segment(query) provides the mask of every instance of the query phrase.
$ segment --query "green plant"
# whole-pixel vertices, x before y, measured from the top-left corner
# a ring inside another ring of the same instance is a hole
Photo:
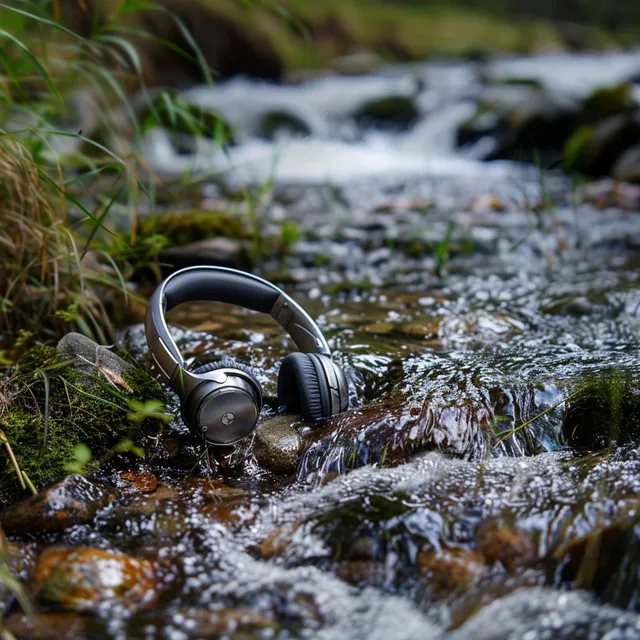
[[[0,333],[15,337],[23,329],[41,338],[52,338],[73,329],[102,341],[110,341],[113,315],[134,297],[127,283],[134,270],[145,264],[154,263],[163,243],[138,239],[138,204],[155,196],[155,177],[146,169],[141,151],[143,131],[155,123],[201,132],[211,123],[188,111],[175,97],[162,96],[163,112],[151,100],[141,127],[138,107],[129,96],[131,86],[142,88],[142,100],[148,99],[142,76],[142,61],[134,43],[145,37],[144,30],[128,27],[125,18],[140,10],[169,12],[150,3],[125,0],[116,4],[95,23],[88,38],[72,32],[60,22],[57,1],[33,0],[14,6],[0,2],[0,218]],[[131,230],[123,237],[109,221],[116,208]],[[202,67],[203,78],[212,77],[193,42],[194,55]],[[227,133],[214,121],[212,134],[222,143]]]

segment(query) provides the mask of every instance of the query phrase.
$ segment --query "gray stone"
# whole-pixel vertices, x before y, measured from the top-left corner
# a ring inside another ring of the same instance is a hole
[[[299,459],[301,443],[300,437],[292,425],[293,421],[298,419],[288,415],[275,416],[266,420],[257,428],[254,444],[254,454],[260,466],[275,472],[284,474],[296,472]]]
[[[67,334],[58,342],[57,349],[58,356],[62,359],[71,359],[76,369],[80,372],[88,374],[96,374],[99,368],[103,368],[120,375],[134,368],[132,364],[127,362],[104,346],[98,344],[82,334],[73,332]]]
[[[616,180],[628,182],[636,182],[640,183],[640,145],[636,145],[624,152],[616,162],[613,169],[613,174]]]

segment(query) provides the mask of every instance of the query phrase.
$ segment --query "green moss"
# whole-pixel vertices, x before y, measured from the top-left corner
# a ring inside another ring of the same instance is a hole
[[[22,375],[31,373],[39,368],[48,366],[57,362],[57,357],[56,348],[52,346],[36,346],[28,350],[21,358],[19,364],[19,373]]]
[[[223,237],[237,239],[247,239],[249,234],[241,217],[218,213],[195,210],[183,212],[154,215],[144,218],[140,223],[139,233],[140,237],[150,237],[154,235],[161,235],[168,239],[170,246],[183,246],[199,240],[214,237]]]
[[[162,425],[161,420],[149,419],[138,425],[128,420],[129,400],[147,401],[157,400],[165,404],[166,398],[162,388],[143,370],[135,368],[123,374],[123,378],[134,392],[114,386],[97,369],[95,374],[89,375],[79,372],[70,364],[60,366],[53,347],[37,347],[28,351],[19,363],[17,374],[9,386],[7,395],[10,399],[8,410],[0,420],[0,426],[12,448],[19,465],[38,490],[58,480],[66,474],[66,466],[74,461],[74,447],[80,443],[87,445],[96,463],[124,439],[139,440],[146,432],[158,432]],[[19,495],[20,489],[16,472],[8,456],[3,449],[0,455],[0,505],[9,503]],[[48,414],[45,428],[45,410]]]

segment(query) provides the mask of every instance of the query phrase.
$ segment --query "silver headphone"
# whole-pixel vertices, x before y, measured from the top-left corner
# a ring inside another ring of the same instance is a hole
[[[183,418],[192,431],[211,444],[224,445],[233,443],[248,435],[255,426],[263,403],[261,386],[249,368],[230,360],[207,364],[189,371],[170,333],[165,318],[166,312],[185,301],[216,301],[229,303],[255,311],[270,314],[290,336],[300,351],[286,356],[281,363],[278,380],[278,405],[284,412],[299,413],[304,419],[314,421],[345,411],[348,405],[348,387],[345,373],[331,358],[331,352],[318,326],[296,302],[276,286],[252,274],[228,268],[208,266],[197,266],[179,270],[164,280],[153,293],[148,303],[145,321],[145,333],[151,356],[151,373],[170,386],[180,398]]]

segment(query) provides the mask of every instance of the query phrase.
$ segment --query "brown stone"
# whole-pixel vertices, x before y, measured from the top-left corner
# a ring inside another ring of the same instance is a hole
[[[54,602],[66,609],[76,611],[92,610],[105,601],[120,601],[127,607],[133,609],[156,602],[160,590],[157,571],[154,563],[145,559],[136,559],[126,555],[94,548],[78,547],[76,548],[50,548],[45,550],[38,559],[33,578],[34,587],[41,601]]]
[[[471,587],[475,579],[485,571],[483,556],[472,549],[456,548],[446,548],[439,551],[428,549],[420,552],[418,558],[418,567],[428,579],[436,599],[443,598],[456,591],[465,591]]]
[[[134,489],[142,493],[152,493],[157,490],[158,485],[157,478],[153,473],[136,470],[127,472],[123,472],[120,477],[127,482]]]
[[[29,638],[33,640],[77,640],[89,637],[91,623],[97,622],[94,618],[78,614],[74,612],[48,612],[38,614],[33,620],[21,613],[16,613],[9,616],[2,622],[4,628],[17,638]]]
[[[491,521],[480,525],[477,534],[477,549],[482,554],[489,565],[501,564],[508,572],[512,572],[521,567],[530,566],[538,560],[538,554],[536,545],[532,535],[528,532],[518,528],[509,526],[496,521]]]
[[[261,554],[263,558],[268,559],[281,556],[288,550],[293,542],[293,535],[301,525],[298,523],[287,523],[279,528],[262,542],[259,548]]]
[[[96,484],[77,474],[71,474],[60,482],[32,497],[11,506],[0,515],[0,521],[6,532],[21,534],[37,534],[63,531],[71,526],[90,522],[98,511],[107,505],[115,498],[115,494],[103,486]]]

